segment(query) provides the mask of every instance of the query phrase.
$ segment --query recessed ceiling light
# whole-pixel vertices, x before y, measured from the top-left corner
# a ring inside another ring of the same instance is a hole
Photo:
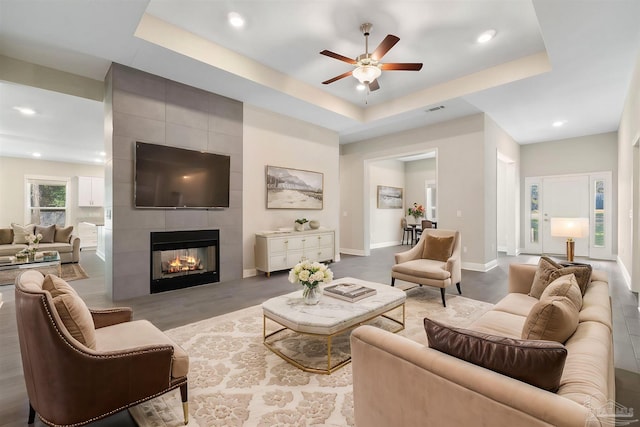
[[[478,36],[477,41],[479,43],[485,43],[493,39],[497,33],[495,29],[491,29],[484,32]]]
[[[358,84],[356,87],[356,88],[358,91],[362,91],[365,90],[366,86],[363,84]]]
[[[553,128],[554,127],[560,127],[564,125],[567,121],[565,120],[559,120],[552,123]]]
[[[31,154],[33,155],[31,156],[36,157],[41,157],[41,153],[37,152],[35,152]]]
[[[19,112],[24,115],[35,115],[36,113],[36,111],[34,109],[27,107],[14,106],[13,109]]]
[[[236,12],[230,12],[228,15],[228,21],[230,25],[236,28],[240,28],[244,26],[245,22],[245,20],[242,15]]]
[[[104,157],[105,155],[106,157],[106,152],[102,151],[98,153],[100,154],[99,155]]]

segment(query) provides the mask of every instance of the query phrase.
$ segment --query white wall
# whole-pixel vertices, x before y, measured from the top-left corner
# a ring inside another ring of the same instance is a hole
[[[607,133],[524,145],[520,147],[521,155],[520,191],[524,196],[524,178],[528,177],[591,173],[596,172],[611,171],[614,178],[618,173],[618,136],[616,132]],[[617,248],[618,224],[616,211],[612,217],[613,239],[612,243],[613,248]],[[614,179],[612,183],[612,206],[617,206],[618,194],[618,186]],[[525,205],[525,197],[522,197],[520,219],[524,225]],[[523,243],[525,237],[523,229],[520,236]]]
[[[619,194],[618,215],[618,259],[623,271],[623,275],[633,291],[640,292],[640,211],[638,207],[640,203],[640,194],[638,190],[640,178],[637,174],[640,170],[640,157],[637,152],[640,148],[632,146],[640,139],[640,55],[639,53],[636,63],[623,111],[618,132],[617,146],[618,150],[618,190]],[[637,175],[634,178],[634,167]]]
[[[485,265],[484,232],[485,217],[484,180],[484,114],[478,114],[446,122],[341,146],[340,164],[342,213],[340,217],[341,240],[340,247],[344,253],[369,254],[369,212],[362,208],[369,205],[358,196],[364,193],[364,200],[369,200],[370,187],[365,185],[369,178],[365,165],[373,161],[420,153],[437,149],[438,169],[438,228],[460,230],[463,244],[468,250],[463,255],[463,262],[481,268]]]
[[[77,206],[77,198],[78,194],[77,181],[74,177],[81,176],[89,176],[104,177],[104,166],[72,163],[55,162],[43,160],[7,157],[0,157],[0,199],[2,203],[0,210],[0,226],[7,226],[14,222],[22,224],[25,220],[26,192],[25,175],[32,175],[54,177],[70,180],[68,199],[69,200],[67,224],[77,226],[78,221],[93,219],[103,221],[103,208],[81,208]]]
[[[405,167],[406,196],[405,199],[405,217],[407,214],[407,209],[415,203],[421,204],[426,210],[425,185],[425,181],[437,181],[437,172],[436,168],[437,162],[435,158],[406,162]]]
[[[401,219],[405,211],[404,207],[399,209],[379,209],[377,206],[377,188],[379,185],[392,187],[403,188],[405,192],[404,198],[406,204],[406,194],[405,163],[397,160],[384,160],[370,163],[369,176],[370,176],[369,207],[371,213],[370,222],[370,248],[376,248],[395,245],[399,243],[401,236]]]
[[[275,230],[281,227],[293,227],[295,219],[303,217],[320,221],[321,227],[336,229],[336,246],[339,239],[338,234],[340,202],[339,175],[339,143],[337,133],[329,130],[249,105],[244,104],[244,114],[243,137],[244,141],[243,178],[243,265],[245,276],[255,275],[255,261],[254,248],[256,231]],[[265,169],[266,165],[286,167],[324,173],[324,198],[322,210],[266,209],[266,194]]]

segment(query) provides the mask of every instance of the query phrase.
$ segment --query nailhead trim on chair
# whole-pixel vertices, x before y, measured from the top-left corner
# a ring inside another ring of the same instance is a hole
[[[120,356],[140,354],[153,353],[162,350],[166,350],[167,346],[159,347],[153,347],[143,350],[131,351],[123,353],[119,353],[118,356],[110,355],[94,355],[86,352],[75,346],[70,343],[62,332],[58,327],[46,302],[46,294],[41,294],[41,302],[46,312],[51,324],[65,344],[75,351],[83,355],[91,358],[102,359],[119,358]],[[45,423],[51,426],[58,427],[78,427],[114,414],[130,407],[164,394],[181,386],[189,382],[186,376],[184,380],[171,385],[167,388],[155,394],[130,403],[121,407],[79,423],[64,425],[59,425],[51,422],[42,417],[36,412],[39,418]],[[169,372],[169,383],[171,383],[171,373],[172,363],[171,361]],[[19,291],[25,293],[31,293],[21,289]],[[170,347],[172,356],[174,351],[173,347]]]

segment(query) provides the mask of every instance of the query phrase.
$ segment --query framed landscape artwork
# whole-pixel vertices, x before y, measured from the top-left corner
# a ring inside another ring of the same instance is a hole
[[[401,188],[385,186],[377,186],[377,207],[381,209],[402,209],[403,205],[403,189]]]
[[[323,209],[323,174],[319,172],[308,171],[274,166],[266,166],[266,183],[267,205],[267,209]]]

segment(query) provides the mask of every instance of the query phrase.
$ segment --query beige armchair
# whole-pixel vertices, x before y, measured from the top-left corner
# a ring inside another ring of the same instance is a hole
[[[36,413],[45,424],[59,426],[80,426],[108,416],[174,389],[180,388],[183,405],[185,425],[188,421],[187,376],[189,365],[188,355],[166,335],[145,320],[131,321],[132,311],[128,308],[117,308],[102,310],[89,310],[75,291],[63,280],[51,275],[46,277],[33,269],[20,274],[15,282],[15,300],[17,324],[24,376],[29,400],[29,424],[33,423]]]
[[[458,291],[461,295],[461,240],[460,233],[454,230],[426,229],[422,233],[420,239],[414,247],[407,251],[395,254],[396,263],[392,268],[392,278],[391,285],[395,286],[395,279],[403,280],[421,285],[435,286],[440,288],[443,305],[446,307],[445,288],[455,283]]]

